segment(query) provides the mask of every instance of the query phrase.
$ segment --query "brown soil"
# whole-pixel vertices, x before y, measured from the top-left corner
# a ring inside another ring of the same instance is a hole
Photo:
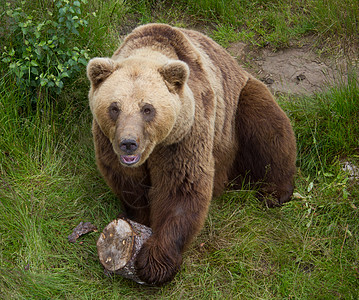
[[[320,56],[309,46],[297,47],[281,50],[274,52],[266,48],[254,49],[241,42],[232,44],[227,50],[238,59],[241,65],[257,78],[261,80],[271,89],[273,93],[294,94],[301,94],[308,95],[325,90],[327,88],[337,83],[345,82],[346,68],[346,63],[344,59],[327,59]]]

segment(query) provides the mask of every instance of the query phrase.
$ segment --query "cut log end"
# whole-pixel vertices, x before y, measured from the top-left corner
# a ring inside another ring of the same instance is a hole
[[[142,284],[144,283],[138,278],[134,264],[137,255],[145,241],[153,234],[151,229],[143,225],[127,219],[117,219],[108,224],[104,229],[97,242],[97,248],[100,261],[104,267],[107,274],[118,274],[122,276],[133,280]]]

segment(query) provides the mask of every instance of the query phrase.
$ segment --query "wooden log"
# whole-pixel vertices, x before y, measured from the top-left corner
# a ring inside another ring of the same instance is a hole
[[[138,278],[134,264],[135,264],[136,257],[143,244],[152,234],[152,230],[146,226],[127,219],[120,218],[109,223],[104,229],[97,242],[97,248],[100,261],[104,267],[106,274],[117,274],[135,281],[141,284],[145,284]]]
[[[72,243],[74,243],[78,240],[77,239],[83,235],[93,231],[97,232],[97,227],[92,224],[89,222],[80,222],[78,226],[75,227],[73,231],[68,237],[68,241]]]

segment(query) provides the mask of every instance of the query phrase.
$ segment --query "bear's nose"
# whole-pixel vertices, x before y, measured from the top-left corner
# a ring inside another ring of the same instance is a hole
[[[138,144],[135,140],[131,139],[125,139],[121,141],[120,145],[120,149],[128,154],[130,154],[137,150],[138,148]]]

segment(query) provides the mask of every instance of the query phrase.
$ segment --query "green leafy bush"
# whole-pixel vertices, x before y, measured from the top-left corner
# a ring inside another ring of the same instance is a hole
[[[69,45],[69,40],[74,41],[79,34],[79,30],[83,30],[87,26],[88,22],[81,17],[81,3],[86,3],[86,0],[75,1],[71,2],[68,0],[59,0],[54,2],[52,11],[48,10],[46,14],[45,20],[38,20],[31,14],[27,14],[22,7],[12,8],[10,3],[7,3],[7,9],[6,13],[10,20],[10,28],[13,39],[12,43],[9,47],[5,47],[2,56],[2,61],[8,64],[11,73],[16,76],[19,87],[33,96],[39,97],[41,91],[45,90],[51,94],[59,94],[63,88],[65,78],[69,78],[79,71],[81,66],[87,65],[88,55],[88,50]],[[21,2],[23,7],[25,2]]]

